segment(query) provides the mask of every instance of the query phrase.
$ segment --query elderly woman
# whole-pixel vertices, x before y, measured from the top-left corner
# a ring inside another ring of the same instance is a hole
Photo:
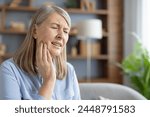
[[[17,51],[13,57],[3,62],[0,67],[0,99],[23,100],[40,100],[44,99],[65,100],[70,100],[74,99],[76,100],[80,99],[80,93],[78,84],[75,71],[71,64],[67,63],[66,58],[66,44],[68,40],[71,23],[70,17],[66,11],[59,7],[51,4],[46,4],[41,7],[35,14],[33,18],[25,39],[21,47]]]

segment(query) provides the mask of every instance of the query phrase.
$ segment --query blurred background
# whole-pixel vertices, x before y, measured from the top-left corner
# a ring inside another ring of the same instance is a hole
[[[19,47],[25,38],[26,32],[30,24],[30,21],[33,15],[39,7],[43,4],[48,2],[52,2],[57,5],[63,8],[68,12],[71,17],[72,21],[72,27],[70,33],[69,40],[67,46],[67,57],[69,62],[72,63],[76,71],[79,82],[110,82],[122,84],[126,85],[130,85],[129,78],[124,78],[124,68],[120,67],[125,58],[132,53],[135,44],[138,38],[143,45],[149,52],[150,48],[149,46],[150,41],[150,37],[148,34],[150,23],[150,14],[147,12],[150,11],[150,0],[0,0],[0,63],[6,59],[10,58],[13,54]],[[86,30],[84,33],[79,30],[82,27],[78,24],[85,21],[93,21],[91,26],[90,22],[84,23],[82,28]],[[95,20],[99,20],[99,24],[96,24]],[[92,36],[88,35],[90,31]],[[84,35],[84,38],[79,37]]]

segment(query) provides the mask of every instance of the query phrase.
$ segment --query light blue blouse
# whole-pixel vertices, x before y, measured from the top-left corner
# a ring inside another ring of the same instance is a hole
[[[27,100],[42,100],[45,98],[38,94],[38,91],[42,84],[42,78],[39,76],[32,76],[28,74],[19,68],[14,62],[12,58],[3,62],[0,67],[0,99],[3,100],[22,100],[20,99]],[[52,99],[57,100],[76,100],[80,99],[80,94],[79,87],[75,71],[72,65],[68,63],[67,62],[68,73],[67,71],[67,76],[65,79],[61,80],[56,80],[56,81],[52,96]]]

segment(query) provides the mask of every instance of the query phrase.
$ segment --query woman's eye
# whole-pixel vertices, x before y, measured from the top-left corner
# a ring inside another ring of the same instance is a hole
[[[53,27],[50,28],[57,29],[59,28],[53,26]]]
[[[68,34],[68,31],[64,31],[64,33]]]

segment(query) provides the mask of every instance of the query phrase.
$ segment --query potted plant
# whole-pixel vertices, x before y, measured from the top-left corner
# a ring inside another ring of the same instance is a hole
[[[77,1],[75,0],[66,0],[64,4],[66,8],[77,8],[78,6]]]
[[[132,86],[143,95],[148,99],[150,99],[150,57],[147,50],[143,47],[142,43],[138,40],[137,40],[135,45],[134,48],[133,52],[125,58],[123,60],[120,66],[123,71],[127,77],[128,78],[130,79],[131,83]]]

